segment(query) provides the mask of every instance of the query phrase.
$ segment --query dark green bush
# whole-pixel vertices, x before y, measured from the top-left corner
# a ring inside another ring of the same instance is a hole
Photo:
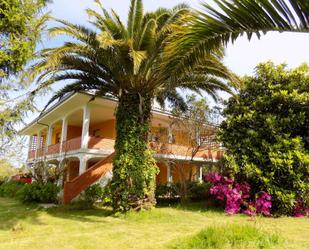
[[[183,183],[177,182],[179,183],[165,184],[161,184],[157,186],[156,191],[156,198],[159,200],[165,199],[166,200],[177,200],[181,198],[182,192],[183,187],[182,186]],[[209,192],[209,187],[210,187],[209,183],[201,182],[203,183],[197,182],[187,182],[186,185],[188,193],[188,197],[192,200],[205,200],[208,198]]]
[[[156,194],[156,198],[161,198],[172,199],[177,198],[177,186],[174,184],[159,184],[161,185],[157,185],[155,193]]]
[[[248,182],[251,187],[251,193],[256,194],[263,190],[272,196],[272,213],[290,215],[293,211],[298,200],[306,201],[309,190],[309,134],[308,130],[309,118],[309,95],[308,91],[309,83],[309,68],[306,64],[291,70],[287,70],[285,65],[276,66],[271,62],[258,65],[254,76],[244,78],[242,87],[239,92],[228,100],[223,114],[225,119],[218,133],[218,137],[226,149],[224,164],[226,168],[238,182]]]
[[[23,202],[28,202],[47,203],[53,203],[57,202],[57,195],[60,190],[60,188],[56,185],[52,183],[43,183],[35,182],[31,184],[27,184],[22,188],[18,191],[18,195],[19,199]]]
[[[0,196],[3,197],[15,197],[17,193],[25,184],[24,182],[14,180],[12,181],[5,182],[0,185]]]
[[[209,193],[210,183],[202,182],[192,182],[191,186],[189,186],[190,195],[191,199],[196,200],[205,200],[209,197]]]
[[[100,184],[97,183],[90,186],[84,191],[83,196],[84,200],[90,205],[92,205],[96,202],[100,200],[102,200],[104,191]]]

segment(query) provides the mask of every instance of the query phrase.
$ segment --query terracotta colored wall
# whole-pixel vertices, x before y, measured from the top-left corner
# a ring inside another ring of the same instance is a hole
[[[68,165],[68,169],[67,180],[71,181],[72,180],[78,176],[79,176],[79,163],[80,165],[79,161],[70,161]]]
[[[68,125],[67,136],[67,140],[73,139],[74,138],[81,137],[82,133],[82,127],[74,126],[70,125],[69,127]]]
[[[168,141],[168,132],[166,128],[160,127],[151,127],[150,131],[151,133],[152,138],[156,137],[158,138],[160,142],[167,143]]]
[[[60,141],[56,141],[62,138],[61,137],[61,128],[59,127],[55,127],[54,129],[53,127],[52,136],[51,144],[56,144]]]
[[[186,132],[178,130],[174,130],[173,132],[175,139],[175,144],[182,145],[189,145],[189,139],[190,141],[188,134],[186,134]]]
[[[105,121],[99,124],[98,124],[91,126],[90,127],[89,131],[90,136],[96,136],[108,138],[115,138],[115,133],[116,135],[115,128],[115,120],[113,119],[111,120]]]
[[[160,171],[158,175],[156,176],[156,180],[157,184],[163,184],[167,182],[167,169],[166,165],[165,165],[162,163],[157,163],[157,167],[158,166]]]
[[[179,130],[173,130],[173,133],[175,141],[174,144],[183,145],[189,145],[189,139],[188,135],[184,132]],[[158,136],[160,138],[160,142],[167,143],[168,141],[168,132],[167,128],[159,127],[151,127],[151,134],[154,135]]]
[[[173,182],[175,183],[178,182],[185,177],[185,179],[188,179],[190,174],[190,170],[192,169],[192,176],[191,180],[193,181],[196,179],[196,175],[198,172],[198,166],[190,164],[180,164],[173,166],[172,169]]]

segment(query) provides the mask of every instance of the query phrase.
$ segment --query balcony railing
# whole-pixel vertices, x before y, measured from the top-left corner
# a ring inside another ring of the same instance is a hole
[[[30,150],[28,153],[28,159],[33,159],[35,156],[35,152],[37,151],[33,150]]]
[[[48,146],[47,153],[47,155],[51,155],[60,153],[60,144],[58,143],[53,145]]]
[[[62,151],[65,152],[67,152],[77,150],[81,148],[81,137],[77,137],[66,141],[63,143],[63,147]]]
[[[196,157],[213,160],[218,160],[222,158],[223,154],[223,149],[213,149],[201,148],[196,152],[193,151],[193,148],[188,147],[188,146],[172,144],[156,142],[150,142],[150,147],[159,154],[164,155],[179,157],[179,156],[189,158],[198,158]],[[110,138],[89,137],[88,145],[88,149],[96,149],[113,151],[114,149],[115,140]],[[81,137],[77,137],[64,142],[62,146],[62,152],[68,152],[78,150],[81,148]],[[61,145],[59,143],[52,145],[48,146],[46,153],[48,155],[52,155],[59,154]],[[35,154],[35,150],[29,151],[28,155],[28,159],[33,159],[37,154],[37,157],[41,157],[45,155],[45,149],[43,148],[38,150]]]

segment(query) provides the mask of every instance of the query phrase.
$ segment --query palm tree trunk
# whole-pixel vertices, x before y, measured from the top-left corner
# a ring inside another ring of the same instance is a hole
[[[151,97],[143,97],[137,93],[126,93],[121,95],[116,113],[116,129],[115,156],[113,164],[113,178],[111,182],[112,198],[113,207],[115,211],[127,211],[131,209],[139,210],[151,208],[155,203],[154,191],[155,185],[155,177],[158,171],[155,160],[151,151],[148,146],[148,134],[150,126],[151,108]]]

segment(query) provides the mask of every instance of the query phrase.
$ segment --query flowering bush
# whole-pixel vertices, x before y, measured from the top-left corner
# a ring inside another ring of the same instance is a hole
[[[293,216],[296,217],[302,217],[309,216],[309,210],[306,206],[304,202],[300,200],[299,199],[294,207],[293,212]]]
[[[225,211],[229,214],[233,214],[241,212],[250,216],[255,215],[257,212],[266,216],[270,216],[272,204],[271,203],[271,196],[264,192],[259,193],[254,199],[250,194],[251,189],[249,184],[245,182],[243,183],[237,183],[230,179],[219,174],[215,173],[208,173],[204,178],[204,180],[211,183],[212,185],[210,188],[210,194],[214,196],[218,200],[225,202]]]

